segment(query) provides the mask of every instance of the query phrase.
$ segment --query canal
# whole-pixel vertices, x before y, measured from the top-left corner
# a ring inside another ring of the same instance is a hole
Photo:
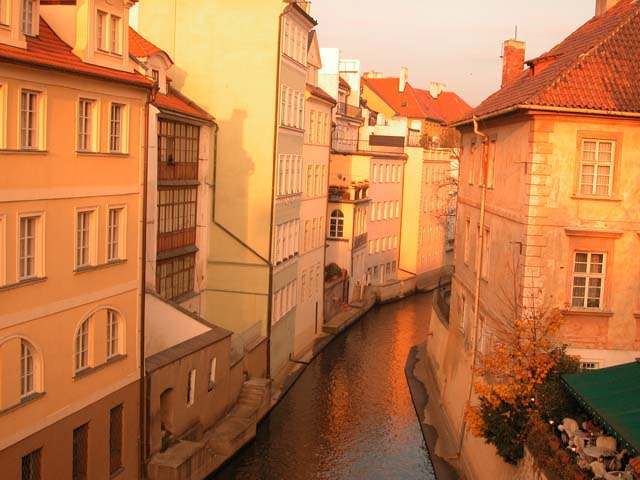
[[[310,364],[290,391],[258,428],[257,437],[215,476],[216,480],[246,479],[251,480],[364,479],[368,480],[385,479],[434,479],[433,470],[408,389],[404,369],[410,347],[426,340],[431,295],[418,295],[397,303],[376,307],[357,323],[336,339]]]

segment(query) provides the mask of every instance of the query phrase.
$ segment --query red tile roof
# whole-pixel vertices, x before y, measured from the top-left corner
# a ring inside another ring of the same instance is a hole
[[[153,44],[143,37],[136,31],[133,28],[129,27],[129,49],[130,53],[136,57],[141,58],[149,57],[157,53],[161,52],[165,53],[160,48]]]
[[[343,77],[339,77],[339,83],[340,87],[342,87],[350,91],[351,91],[351,88],[349,84]]]
[[[442,91],[437,98],[433,98],[429,91],[420,89],[414,89],[416,93],[418,100],[422,105],[427,114],[427,118],[437,119],[445,123],[458,119],[467,114],[472,110],[471,106],[454,92],[446,91]]]
[[[623,0],[602,15],[593,18],[544,55],[528,62],[529,67],[519,78],[486,99],[471,114],[479,117],[523,105],[529,105],[614,112],[640,113],[640,5],[639,0]],[[470,114],[465,120],[471,119]]]
[[[640,475],[640,456],[638,456],[631,460],[630,461],[631,468],[632,468],[636,475]]]
[[[399,78],[388,77],[386,78],[370,78],[362,77],[362,83],[368,87],[390,106],[396,113],[397,115],[410,118],[427,118],[427,113],[419,101],[415,92],[408,82],[403,93],[399,91]]]
[[[471,110],[470,106],[454,92],[442,91],[437,98],[433,98],[428,91],[412,87],[408,82],[403,93],[399,91],[399,78],[368,78],[362,77],[362,83],[367,86],[383,100],[400,116],[418,119],[430,119],[446,123],[463,115]]]
[[[154,83],[139,73],[133,71],[127,72],[89,64],[84,62],[72,52],[72,48],[59,38],[44,19],[40,18],[39,33],[38,37],[27,37],[26,41],[27,45],[26,49],[0,44],[0,61],[5,61],[31,65],[96,77],[150,88]]]
[[[321,88],[307,83],[306,86],[307,90],[313,95],[322,99],[335,105],[337,103],[335,99]]]
[[[185,96],[172,88],[169,88],[167,94],[162,94],[158,93],[154,102],[153,103],[159,108],[164,109],[183,114],[205,121],[211,121],[215,119],[210,115],[207,112]]]

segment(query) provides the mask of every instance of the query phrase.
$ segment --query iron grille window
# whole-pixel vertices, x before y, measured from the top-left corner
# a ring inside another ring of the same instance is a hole
[[[196,241],[197,188],[198,187],[183,187],[161,188],[158,192],[158,252],[179,248],[190,245],[195,245]]]
[[[41,473],[41,449],[38,449],[22,457],[21,466],[21,480],[39,480],[42,478]]]
[[[122,436],[123,414],[123,407],[122,404],[115,407],[110,410],[110,426],[109,447],[110,469],[110,474],[112,475],[118,471],[122,466]]]
[[[88,446],[88,424],[85,424],[73,430],[73,453],[72,476],[73,480],[87,480]]]
[[[194,290],[195,264],[195,253],[193,253],[158,262],[156,272],[156,288],[162,297],[169,299],[175,299]]]
[[[158,158],[159,164],[158,179],[165,179],[186,178],[197,179],[197,171],[199,147],[199,136],[200,130],[198,126],[183,123],[170,120],[160,119],[159,123],[158,144]]]

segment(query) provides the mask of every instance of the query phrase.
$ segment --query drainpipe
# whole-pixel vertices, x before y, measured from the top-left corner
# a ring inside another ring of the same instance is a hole
[[[478,240],[480,242],[478,266],[475,285],[474,312],[473,319],[472,352],[471,376],[467,398],[467,404],[470,402],[475,378],[475,368],[477,353],[478,328],[479,314],[479,298],[484,257],[485,223],[485,211],[488,169],[489,141],[487,135],[479,130],[477,118],[474,116],[473,121],[475,134],[484,138],[483,142],[482,161],[482,180],[480,185],[481,191],[480,218],[480,230]],[[457,456],[460,457],[466,428],[466,421],[463,420],[459,440]]]

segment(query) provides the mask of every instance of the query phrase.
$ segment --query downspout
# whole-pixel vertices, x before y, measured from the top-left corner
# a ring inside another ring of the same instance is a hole
[[[150,105],[153,101],[156,93],[155,87],[148,94],[147,100],[145,105],[144,122],[144,150],[142,214],[141,262],[140,309],[140,359],[139,357],[140,371],[139,389],[140,401],[139,425],[140,433],[139,438],[141,478],[147,479],[146,457],[148,449],[148,431],[146,422],[148,414],[148,392],[146,388],[145,357],[145,315],[146,303],[145,294],[146,290],[147,220],[148,182],[149,136]]]
[[[480,226],[478,241],[480,242],[479,249],[479,259],[475,287],[474,309],[473,322],[471,378],[470,380],[466,403],[469,404],[473,390],[473,385],[475,378],[475,369],[477,353],[478,328],[479,312],[479,298],[484,256],[485,207],[487,186],[489,143],[487,135],[478,129],[477,117],[473,117],[473,121],[475,134],[484,138],[483,142],[482,161],[482,180],[480,185],[481,191],[480,218],[479,222]],[[460,458],[466,426],[466,422],[463,418],[460,435],[457,454]]]
[[[267,378],[271,378],[271,343],[273,296],[273,259],[271,258],[273,253],[275,210],[275,198],[277,169],[279,116],[280,116],[280,96],[281,56],[282,30],[284,16],[287,12],[286,8],[279,15],[278,39],[276,52],[277,64],[277,69],[275,87],[275,99],[273,145],[272,180],[269,237],[269,249],[268,256],[270,260],[268,261],[269,271],[268,303],[267,320],[267,348],[266,371]]]

